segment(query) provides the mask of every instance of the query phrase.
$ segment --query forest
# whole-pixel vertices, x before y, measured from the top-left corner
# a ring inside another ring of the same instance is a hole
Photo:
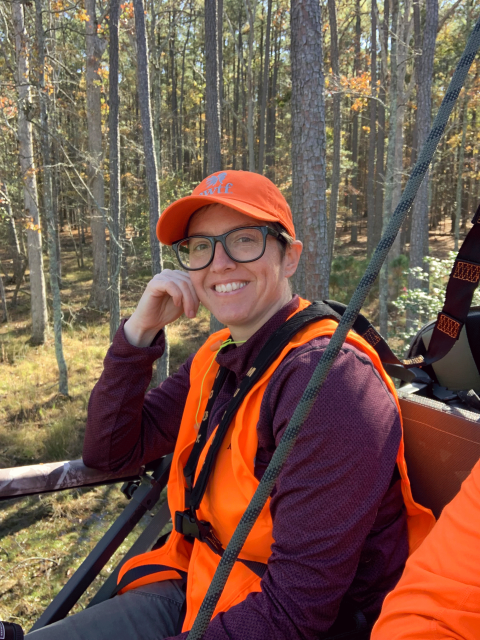
[[[299,237],[304,243],[304,255],[293,289],[309,299],[333,298],[347,303],[395,207],[480,10],[480,0],[157,0],[6,0],[0,4],[0,402],[0,465],[6,467],[79,457],[90,390],[101,372],[102,360],[121,319],[131,313],[150,277],[165,268],[177,268],[172,250],[157,243],[154,229],[159,216],[168,204],[187,194],[208,174],[231,168],[264,174],[280,188],[291,206]],[[389,257],[388,268],[369,296],[365,312],[398,353],[404,353],[413,331],[440,310],[453,254],[467,231],[480,196],[477,113],[480,97],[479,61],[475,60],[429,172]],[[42,517],[73,522],[82,511],[82,501],[98,511],[91,494],[77,492],[76,498],[54,498],[6,508],[3,514],[6,556],[14,564],[19,538]],[[194,320],[180,319],[168,330],[169,356],[161,359],[152,385],[174,371],[216,324],[204,308]],[[59,567],[68,555],[60,546],[44,560],[24,565],[21,583]],[[6,602],[7,613],[25,621],[34,616],[51,591],[33,592],[17,608]],[[42,559],[52,528],[35,529],[39,548],[31,555]],[[1,577],[14,595],[16,586],[7,568]],[[81,515],[86,528],[104,526]],[[94,494],[106,502],[105,488]],[[12,521],[24,522],[12,533]],[[87,535],[83,549],[94,542]]]
[[[65,254],[73,246],[78,269],[92,261],[88,308],[109,314],[112,336],[121,317],[120,291],[128,287],[132,261],[149,261],[153,274],[175,261],[170,251],[157,243],[153,228],[163,207],[187,193],[209,173],[228,168],[262,172],[281,188],[291,203],[301,240],[306,238],[303,263],[296,278],[296,291],[314,299],[328,297],[332,264],[347,244],[352,248],[365,238],[364,258],[370,255],[399,199],[406,177],[428,132],[432,117],[469,33],[477,6],[474,1],[398,0],[312,3],[302,4],[255,0],[170,3],[70,2],[37,0],[33,3],[9,2],[1,8],[2,146],[0,161],[2,262],[0,290],[5,321],[26,289],[31,316],[30,345],[44,344],[49,328],[49,298],[51,303],[61,394],[68,395],[68,367],[61,349],[68,294],[62,291]],[[398,274],[409,267],[408,290],[426,289],[419,270],[428,273],[429,235],[450,236],[456,248],[475,204],[480,174],[475,151],[478,72],[476,65],[457,105],[428,178],[423,183],[410,216],[390,253],[391,283],[380,283],[378,323],[384,336],[389,333],[389,311],[399,294]]]

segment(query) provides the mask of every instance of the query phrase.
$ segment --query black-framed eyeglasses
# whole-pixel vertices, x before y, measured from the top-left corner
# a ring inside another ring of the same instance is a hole
[[[253,262],[261,258],[265,252],[267,235],[270,235],[282,242],[287,243],[281,233],[267,226],[247,226],[234,229],[222,235],[214,236],[193,235],[173,243],[172,247],[181,266],[187,270],[200,270],[209,266],[214,259],[215,246],[217,242],[221,243],[227,255],[236,262],[241,263]]]

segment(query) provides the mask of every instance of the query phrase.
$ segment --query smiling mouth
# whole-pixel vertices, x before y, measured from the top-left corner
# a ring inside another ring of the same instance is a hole
[[[229,283],[223,284],[218,284],[213,287],[217,293],[227,293],[235,291],[241,289],[247,285],[247,282],[233,282]]]

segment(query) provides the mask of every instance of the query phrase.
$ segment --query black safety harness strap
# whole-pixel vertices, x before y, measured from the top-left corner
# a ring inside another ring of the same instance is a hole
[[[451,272],[447,286],[444,306],[438,316],[426,354],[417,356],[411,359],[402,361],[405,367],[420,367],[431,364],[443,358],[452,348],[458,339],[468,316],[474,292],[477,287],[480,277],[480,264],[478,260],[480,256],[480,205],[472,220],[472,227],[466,236],[458,253]]]
[[[160,564],[149,564],[146,565],[135,567],[126,572],[119,583],[117,585],[111,596],[112,597],[118,594],[123,588],[136,581],[147,576],[165,571],[176,571],[182,579],[186,580],[187,576],[187,573],[181,570]]]
[[[228,371],[221,367],[217,374],[199,430],[197,438],[184,470],[186,487],[185,494],[185,511],[176,511],[174,526],[176,531],[183,534],[190,541],[196,539],[206,544],[215,554],[222,556],[225,550],[208,522],[199,520],[196,514],[204,495],[219,451],[235,414],[248,393],[295,335],[306,326],[321,319],[330,318],[339,321],[341,317],[324,302],[315,302],[305,309],[295,314],[272,334],[262,349],[244,378],[236,390],[221,419],[196,482],[193,485],[200,456],[207,440],[208,422],[214,402],[225,380]],[[238,560],[260,577],[265,573],[266,564],[238,558]]]
[[[190,506],[190,495],[199,459],[207,440],[208,422],[208,418],[211,412],[215,400],[223,385],[228,374],[228,369],[221,366],[217,373],[213,387],[210,393],[205,412],[202,417],[198,432],[198,434],[191,453],[184,469],[184,475],[187,486],[186,498],[185,502],[186,506]]]
[[[337,313],[322,302],[314,302],[310,306],[294,315],[271,335],[233,395],[221,419],[199,475],[191,491],[188,507],[196,511],[199,507],[205,493],[210,476],[217,456],[233,418],[245,397],[285,347],[298,332],[309,324],[325,318],[340,319]],[[189,457],[186,467],[190,479],[195,476],[196,469]],[[205,446],[205,438],[202,437],[201,446]],[[205,416],[205,424],[208,424],[208,416]],[[197,464],[199,454],[195,453]]]
[[[403,363],[393,352],[386,341],[365,316],[359,313],[353,325],[352,329],[368,342],[377,352],[384,368],[388,375],[409,383],[417,379],[422,376],[422,372],[418,370],[414,372],[410,371],[404,367]],[[333,309],[339,316],[343,316],[347,306],[334,300],[326,300],[325,303]]]
[[[218,372],[202,419],[197,438],[184,470],[186,487],[185,492],[185,511],[176,511],[174,526],[176,531],[182,534],[191,542],[196,539],[206,544],[216,555],[223,556],[224,549],[209,523],[198,519],[196,514],[204,495],[219,451],[235,414],[248,393],[295,335],[309,324],[328,318],[339,321],[346,308],[343,304],[330,300],[322,302],[315,302],[305,309],[295,314],[272,334],[235,392],[221,419],[196,482],[194,481],[199,460],[207,440],[208,424],[214,402],[227,376],[227,370],[221,367]],[[415,378],[415,374],[405,369],[381,336],[365,317],[360,315],[353,327],[379,354],[385,367],[393,367],[401,373],[401,378],[411,382]],[[237,558],[261,578],[265,572],[267,564]]]

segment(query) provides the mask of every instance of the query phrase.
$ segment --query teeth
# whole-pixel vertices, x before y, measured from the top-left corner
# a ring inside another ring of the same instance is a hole
[[[244,282],[231,282],[233,283],[221,284],[215,285],[215,289],[217,292],[221,292],[221,293],[234,291],[238,289],[243,288],[248,283]]]

